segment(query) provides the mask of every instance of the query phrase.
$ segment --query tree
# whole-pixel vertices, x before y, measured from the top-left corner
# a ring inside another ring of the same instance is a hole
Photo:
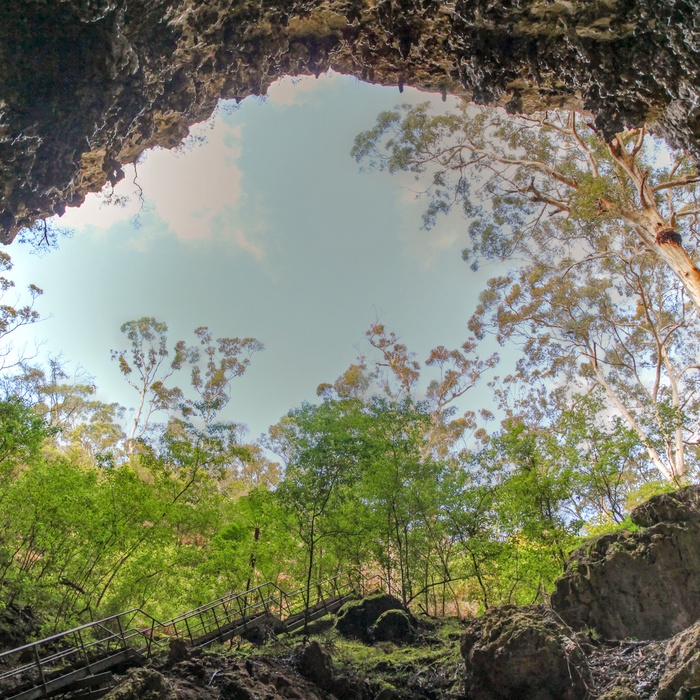
[[[529,256],[533,249],[546,250],[555,258],[559,242],[571,243],[594,230],[609,241],[624,234],[667,265],[677,277],[696,309],[700,309],[700,271],[695,258],[700,238],[698,227],[700,174],[693,159],[679,152],[662,153],[643,128],[625,131],[606,143],[593,124],[574,112],[549,112],[515,119],[500,111],[463,104],[456,113],[430,116],[428,103],[412,107],[407,105],[379,115],[376,126],[357,137],[352,152],[355,158],[391,172],[412,172],[419,179],[427,173],[429,204],[423,219],[427,226],[434,224],[436,217],[460,203],[466,215],[471,218],[470,243],[464,257],[477,265],[480,258],[501,259]]]
[[[23,326],[31,325],[39,320],[39,313],[34,307],[36,300],[44,293],[37,286],[30,284],[28,289],[30,300],[23,305],[18,295],[13,299],[8,298],[15,287],[15,283],[4,274],[10,272],[13,266],[9,255],[0,251],[0,371],[4,371],[17,366],[26,359],[23,352],[18,352],[9,337]]]
[[[696,426],[700,417],[699,324],[697,311],[688,302],[683,288],[664,263],[642,251],[636,241],[620,237],[608,241],[593,235],[571,248],[569,256],[555,261],[540,256],[511,274],[490,280],[469,325],[478,338],[493,331],[500,342],[515,342],[523,347],[515,378],[528,383],[536,378],[561,380],[583,392],[595,384],[603,389],[611,405],[635,433],[655,466],[668,481],[681,481],[685,478],[687,445],[698,442]]]
[[[478,583],[484,608],[495,604],[531,604],[541,600],[561,573],[563,564],[571,548],[577,544],[582,523],[566,511],[575,486],[574,471],[561,457],[555,432],[533,429],[520,419],[506,419],[501,431],[491,437],[481,449],[468,456],[466,467],[474,477],[473,483],[469,484],[466,501],[476,502],[472,507],[477,517],[466,517],[457,510],[450,508],[450,520],[473,566],[472,572]]]
[[[381,115],[377,128],[357,137],[356,156],[372,157],[389,170],[431,171],[429,222],[459,199],[473,220],[470,230],[472,245],[464,254],[476,264],[480,258],[519,258],[521,268],[491,280],[469,325],[478,339],[491,330],[501,342],[520,341],[523,352],[515,378],[528,382],[540,377],[577,382],[580,391],[595,382],[604,388],[613,406],[636,433],[656,467],[670,481],[684,480],[686,444],[696,442],[698,369],[697,342],[698,290],[688,270],[695,265],[681,244],[681,230],[693,249],[698,239],[697,212],[698,173],[690,160],[681,154],[670,154],[670,166],[658,166],[661,155],[642,129],[622,134],[608,145],[575,112],[509,120],[493,111],[464,108],[457,114],[432,118],[424,106]]]
[[[219,412],[227,405],[230,399],[231,383],[234,379],[243,375],[249,367],[252,355],[263,350],[265,345],[254,338],[220,338],[215,340],[209,329],[203,326],[194,331],[201,347],[193,347],[188,350],[188,362],[192,365],[191,376],[191,385],[198,398],[183,404],[186,414],[194,415],[200,418],[205,427],[210,426]]]
[[[54,430],[45,422],[43,418],[37,415],[27,403],[17,396],[12,396],[0,401],[0,473],[14,478],[17,469],[21,467],[26,461],[30,461],[37,457],[41,446],[45,439],[53,434]]]
[[[73,451],[81,454],[90,462],[100,454],[110,452],[114,456],[122,453],[124,439],[123,418],[124,408],[116,403],[107,404],[94,398],[97,388],[90,377],[78,371],[71,378],[65,364],[60,357],[48,357],[45,365],[30,365],[23,362],[18,372],[5,380],[5,393],[18,396],[31,405],[36,413],[44,418],[53,429],[54,444],[59,451]]]
[[[366,418],[360,410],[361,404],[354,400],[347,399],[338,401],[327,401],[317,406],[306,404],[288,414],[285,420],[273,434],[275,438],[268,445],[285,459],[285,475],[277,490],[280,501],[289,511],[295,523],[295,532],[304,545],[305,555],[304,579],[306,600],[310,601],[311,585],[314,574],[321,570],[318,559],[319,547],[324,540],[337,536],[349,523],[337,520],[344,502],[351,497],[351,488],[359,477],[361,461],[366,453],[366,444],[364,439]]]
[[[184,341],[179,341],[175,344],[171,360],[167,336],[168,326],[152,317],[144,317],[140,319],[127,322],[122,325],[120,331],[125,334],[131,345],[128,350],[112,350],[112,359],[118,362],[120,370],[128,383],[138,394],[138,401],[128,440],[128,452],[133,454],[135,441],[147,433],[154,412],[174,407],[183,394],[177,387],[168,388],[165,383],[182,365],[187,358],[187,351]]]
[[[496,353],[485,359],[478,357],[476,340],[469,338],[461,347],[450,350],[441,345],[433,348],[422,364],[394,331],[388,331],[384,324],[377,321],[370,325],[365,335],[370,346],[376,351],[374,360],[362,355],[332,384],[321,384],[316,391],[320,396],[354,398],[365,401],[376,395],[388,399],[396,409],[405,402],[414,409],[421,403],[421,411],[428,410],[430,418],[425,426],[426,438],[421,445],[425,456],[433,452],[439,458],[446,458],[454,446],[469,432],[477,429],[477,413],[469,409],[460,415],[455,403],[481,380],[484,374],[497,365],[499,359]],[[424,377],[424,367],[437,372],[437,376],[421,388],[421,381]],[[480,411],[481,419],[490,420],[489,411]]]
[[[363,515],[371,533],[369,546],[375,560],[383,570],[385,579],[396,587],[405,604],[435,585],[435,571],[441,583],[450,580],[450,568],[442,546],[443,534],[440,518],[441,487],[446,483],[447,463],[432,459],[423,447],[429,433],[432,417],[425,405],[414,406],[408,399],[397,403],[375,396],[363,409],[368,419],[365,439],[371,451],[367,459],[361,463],[362,471],[356,497],[363,505]]]

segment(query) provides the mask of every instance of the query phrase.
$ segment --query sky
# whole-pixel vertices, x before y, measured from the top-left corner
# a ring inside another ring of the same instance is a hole
[[[284,79],[272,85],[266,98],[246,98],[239,107],[223,102],[212,119],[193,128],[187,141],[176,151],[152,150],[134,167],[126,167],[126,179],[115,188],[114,196],[131,198],[125,206],[107,205],[104,195],[90,195],[82,207],[69,210],[57,223],[74,231],[56,250],[40,257],[17,243],[7,249],[15,264],[12,277],[19,289],[33,282],[45,291],[37,306],[44,319],[18,340],[42,340],[42,355],[60,353],[71,368],[81,367],[98,384],[98,398],[132,407],[136,399],[110,358],[110,350],[127,347],[119,328],[124,322],[150,315],[168,324],[170,338],[193,342],[193,329],[208,325],[215,337],[252,336],[265,343],[265,351],[256,355],[246,375],[234,381],[227,418],[246,423],[252,440],[301,402],[316,400],[317,385],[335,380],[367,347],[363,334],[375,319],[383,323],[424,360],[433,346],[457,347],[468,338],[467,322],[486,280],[496,272],[487,266],[475,273],[461,259],[468,224],[458,213],[444,219],[431,232],[419,228],[425,200],[416,199],[416,185],[410,179],[363,171],[349,155],[355,135],[372,126],[378,113],[401,103],[432,100],[439,109],[445,108],[439,96],[368,85],[346,76],[327,74],[317,78]],[[478,408],[488,400],[486,384],[466,398],[465,407]],[[143,203],[137,195],[137,186],[143,190]]]

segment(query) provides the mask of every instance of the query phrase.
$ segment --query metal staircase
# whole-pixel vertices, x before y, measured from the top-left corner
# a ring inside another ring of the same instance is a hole
[[[276,633],[291,632],[338,609],[347,601],[368,590],[367,581],[342,575],[314,583],[307,601],[306,589],[285,591],[271,581],[241,593],[233,593],[182,614],[170,620],[161,622],[139,608],[98,620],[0,654],[0,668],[10,668],[0,674],[0,700],[36,700],[69,692],[75,697],[96,698],[111,686],[112,671],[129,666],[146,664],[151,658],[168,651],[171,640],[178,639],[193,647],[206,647],[216,642],[223,642],[263,627]]]

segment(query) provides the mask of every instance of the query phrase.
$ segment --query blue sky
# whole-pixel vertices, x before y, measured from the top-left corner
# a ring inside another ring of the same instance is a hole
[[[454,348],[468,338],[466,323],[487,278],[497,272],[491,267],[474,274],[459,256],[466,239],[466,222],[457,215],[445,219],[431,232],[419,230],[423,201],[416,200],[413,181],[378,173],[362,173],[349,154],[355,135],[373,124],[377,113],[398,104],[429,99],[425,94],[367,85],[345,76],[324,75],[319,78],[286,79],[272,86],[267,99],[248,98],[237,109],[223,104],[215,118],[193,129],[192,137],[177,152],[153,151],[137,167],[137,181],[143,188],[146,206],[139,212],[132,167],[115,193],[132,199],[125,207],[105,206],[98,196],[90,196],[81,209],[69,210],[59,223],[75,230],[58,250],[39,258],[18,245],[10,247],[17,287],[33,282],[46,291],[38,306],[47,319],[32,328],[32,335],[45,341],[42,352],[60,353],[74,367],[80,364],[97,382],[100,398],[130,406],[134,401],[110,356],[110,349],[125,347],[118,327],[127,320],[151,315],[169,324],[171,338],[192,341],[192,329],[207,324],[216,336],[255,336],[267,347],[255,357],[247,375],[235,382],[228,418],[249,424],[252,439],[304,400],[315,400],[317,384],[335,380],[363,349],[364,332],[377,317],[423,359],[438,343]],[[488,402],[486,385],[464,402],[476,408]],[[431,96],[436,105],[443,106],[439,96]]]

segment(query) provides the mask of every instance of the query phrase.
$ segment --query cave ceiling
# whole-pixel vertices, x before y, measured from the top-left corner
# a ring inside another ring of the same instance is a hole
[[[192,124],[209,118],[219,98],[237,98],[264,94],[271,82],[284,75],[317,74],[330,69],[370,82],[460,95],[479,103],[499,104],[516,113],[552,107],[574,107],[589,112],[607,136],[627,126],[646,124],[674,145],[700,155],[700,0],[368,0],[0,0],[0,240],[8,244],[23,227],[83,202],[85,195],[123,177],[122,165],[134,162],[146,148],[177,146]]]

